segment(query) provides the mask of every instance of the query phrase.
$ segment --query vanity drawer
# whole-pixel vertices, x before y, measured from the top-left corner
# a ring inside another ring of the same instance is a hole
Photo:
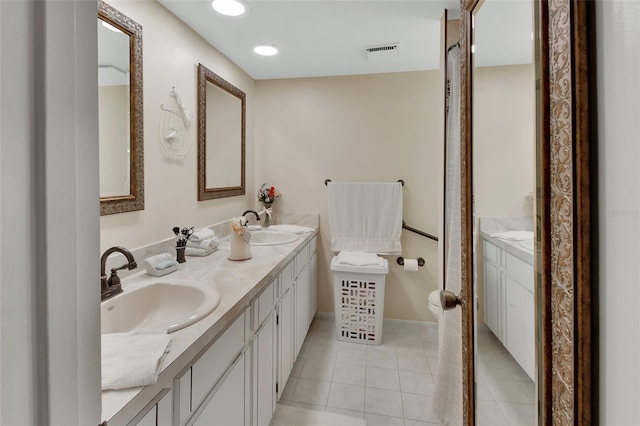
[[[256,331],[268,316],[274,309],[275,303],[274,291],[276,280],[270,283],[267,287],[257,298],[252,301],[253,315],[251,331]]]
[[[310,242],[309,245],[309,257],[311,257],[317,250],[317,236],[314,236]]]
[[[280,281],[278,298],[285,293],[291,286],[294,280],[293,270],[294,266],[293,267],[294,262],[290,262],[283,270],[279,275]]]
[[[308,261],[309,257],[309,244],[308,244],[296,255],[294,263],[295,263],[295,277],[297,277],[302,271],[306,265]]]
[[[499,255],[501,251],[498,247],[489,242],[484,239],[483,250],[483,254],[485,259],[498,266],[500,265]]]
[[[505,253],[505,269],[506,273],[522,284],[528,290],[533,293],[533,289],[534,273],[533,266],[525,262],[509,253]]]
[[[245,313],[243,312],[223,334],[196,362],[192,368],[192,376],[191,405],[192,411],[196,409],[233,361],[241,351],[245,343]]]

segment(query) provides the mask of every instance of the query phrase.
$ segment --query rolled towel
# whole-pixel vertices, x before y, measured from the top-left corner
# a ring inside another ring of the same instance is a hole
[[[296,225],[280,224],[282,225],[273,225],[268,228],[272,230],[277,230],[290,232],[292,233],[299,234],[313,232],[314,228],[307,227]]]
[[[206,256],[212,253],[218,249],[216,245],[216,247],[201,248],[191,247],[187,246],[185,250],[185,255],[190,256],[197,256],[201,257]]]
[[[156,383],[158,375],[161,370],[164,359],[169,350],[171,338],[164,330],[136,330],[129,333],[116,333],[102,335],[102,390],[114,390],[145,386]]]
[[[219,244],[219,240],[218,237],[212,237],[199,241],[194,241],[188,240],[187,243],[187,247],[200,248],[206,249],[209,248],[217,248]]]
[[[212,230],[208,228],[203,228],[196,231],[190,236],[189,241],[194,242],[200,242],[209,238],[211,238],[215,236],[215,232]]]
[[[384,259],[380,257],[375,253],[343,251],[338,254],[338,263],[340,264],[356,266],[384,266]]]

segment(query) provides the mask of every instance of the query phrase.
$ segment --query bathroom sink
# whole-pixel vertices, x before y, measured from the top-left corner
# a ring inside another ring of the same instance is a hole
[[[265,229],[263,230],[251,231],[251,237],[250,244],[256,246],[263,246],[285,244],[296,241],[298,239],[298,235],[290,232]]]
[[[140,329],[163,328],[169,333],[182,329],[202,319],[214,310],[220,302],[220,295],[218,291],[199,282],[191,280],[158,278],[156,282],[129,290],[125,289],[123,293],[101,303],[101,334],[124,332]]]
[[[528,240],[524,240],[519,242],[519,245],[523,248],[527,250],[533,251],[534,249],[534,240],[532,239]]]

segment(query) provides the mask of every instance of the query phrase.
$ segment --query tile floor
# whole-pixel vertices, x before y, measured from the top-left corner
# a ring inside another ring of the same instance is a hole
[[[438,359],[438,324],[385,320],[382,345],[376,346],[336,341],[333,316],[316,316],[312,324],[279,403],[283,404],[365,418],[370,426],[418,426],[441,424],[431,411],[434,382]],[[479,339],[487,348],[479,357],[479,425],[534,425],[533,408],[535,399],[533,384],[515,362],[502,347],[502,353],[488,334],[479,330]]]

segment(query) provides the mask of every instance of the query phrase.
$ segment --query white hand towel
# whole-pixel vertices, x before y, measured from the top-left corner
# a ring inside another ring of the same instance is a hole
[[[212,253],[218,250],[217,246],[215,247],[211,247],[201,248],[191,247],[187,246],[185,250],[185,255],[188,256],[198,256],[200,257],[207,256]]]
[[[203,228],[194,232],[190,237],[188,241],[196,242],[200,242],[203,240],[214,237],[216,233],[212,230],[208,228]]]
[[[358,266],[383,266],[385,261],[374,253],[355,252],[343,251],[338,254],[338,258],[337,262],[340,264]]]
[[[534,233],[531,231],[509,231],[505,232],[494,233],[489,236],[493,237],[498,238],[506,240],[512,240],[516,241],[532,239],[534,238]]]
[[[219,240],[218,237],[211,237],[203,240],[197,241],[191,241],[191,239],[190,238],[187,242],[187,247],[200,248],[205,249],[209,249],[209,248],[213,249],[217,248],[219,244]]]
[[[139,330],[128,333],[118,333],[102,335],[102,390],[121,389],[144,386],[155,383],[162,366],[164,358],[169,349],[171,338],[164,330]]]
[[[282,224],[278,225],[273,225],[269,227],[269,229],[289,232],[297,234],[309,233],[314,231],[314,229],[313,228],[296,225]]]
[[[335,252],[348,251],[353,251],[386,254],[401,254],[402,211],[402,183],[353,183],[331,182],[328,185],[329,215],[331,238],[331,250]]]

